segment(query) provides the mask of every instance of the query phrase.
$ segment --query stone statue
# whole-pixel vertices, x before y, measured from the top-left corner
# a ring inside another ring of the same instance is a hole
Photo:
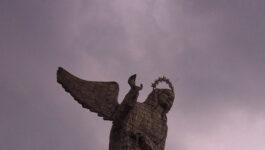
[[[74,99],[84,107],[93,112],[95,112],[105,120],[109,120],[113,123],[110,136],[109,150],[164,150],[167,133],[167,119],[166,115],[173,103],[174,99],[174,89],[170,81],[164,77],[157,79],[152,85],[153,89],[146,99],[143,103],[137,102],[137,98],[141,89],[143,88],[142,83],[139,87],[135,83],[136,75],[132,75],[128,80],[128,84],[130,85],[130,89],[121,104],[119,104],[117,99],[119,90],[119,85],[115,82],[106,82],[88,81],[80,79],[71,74],[59,66],[57,73],[57,81],[62,85],[64,89],[72,95]],[[165,82],[169,85],[170,89],[158,89],[156,87],[159,82]]]

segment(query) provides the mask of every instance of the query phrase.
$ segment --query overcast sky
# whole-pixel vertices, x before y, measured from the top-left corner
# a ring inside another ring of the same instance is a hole
[[[120,84],[119,103],[129,89],[127,80],[130,75],[137,73],[137,84],[143,83],[144,87],[140,94],[139,101],[143,101],[151,90],[150,84],[158,77],[164,75],[170,78],[175,88],[175,100],[174,105],[168,115],[168,125],[169,129],[165,150],[264,150],[265,144],[265,20],[265,0],[111,0],[15,0],[0,0],[0,123],[0,150],[107,150],[108,146],[111,123],[100,118],[95,114],[81,107],[56,81],[56,70],[60,65],[75,75],[87,80],[104,81],[116,81]]]

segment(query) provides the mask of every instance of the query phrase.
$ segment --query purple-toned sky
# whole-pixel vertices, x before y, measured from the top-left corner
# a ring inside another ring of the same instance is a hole
[[[108,150],[110,122],[104,121],[95,114],[81,107],[77,102],[56,83],[56,71],[58,66],[62,66],[72,73],[84,79],[102,81],[117,81],[120,86],[119,102],[129,89],[126,81],[130,75],[137,73],[137,83],[144,83],[144,88],[140,94],[139,101],[143,101],[151,90],[150,83],[159,76],[164,75],[171,79],[175,87],[175,100],[174,105],[168,115],[168,123],[169,129],[165,150],[264,150],[265,144],[265,16],[265,0],[112,0],[24,0],[0,0],[0,97],[0,150]]]

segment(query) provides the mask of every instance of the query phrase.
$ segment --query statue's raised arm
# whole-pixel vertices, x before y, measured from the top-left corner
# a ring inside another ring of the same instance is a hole
[[[57,82],[59,82],[67,92],[69,92],[77,102],[81,104],[84,108],[88,108],[90,111],[98,113],[99,116],[103,117],[104,120],[113,120],[113,116],[116,110],[119,105],[117,100],[119,91],[119,87],[118,83],[114,82],[105,82],[89,81],[83,80],[71,74],[61,67],[59,67],[57,73]]]

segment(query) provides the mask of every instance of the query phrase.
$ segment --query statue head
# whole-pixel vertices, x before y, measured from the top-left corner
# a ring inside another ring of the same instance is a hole
[[[172,107],[175,95],[174,94],[174,89],[170,81],[165,77],[160,77],[152,84],[153,90],[148,96],[145,102],[147,104],[153,106],[151,107],[155,107],[159,106],[163,108],[164,109],[164,113],[167,113],[171,108]],[[170,89],[160,89],[155,87],[161,82],[165,82],[169,85]]]
[[[174,94],[172,90],[168,89],[156,89],[158,90],[157,93],[158,104],[164,108],[164,112],[167,113],[171,108],[173,104],[174,98]]]

